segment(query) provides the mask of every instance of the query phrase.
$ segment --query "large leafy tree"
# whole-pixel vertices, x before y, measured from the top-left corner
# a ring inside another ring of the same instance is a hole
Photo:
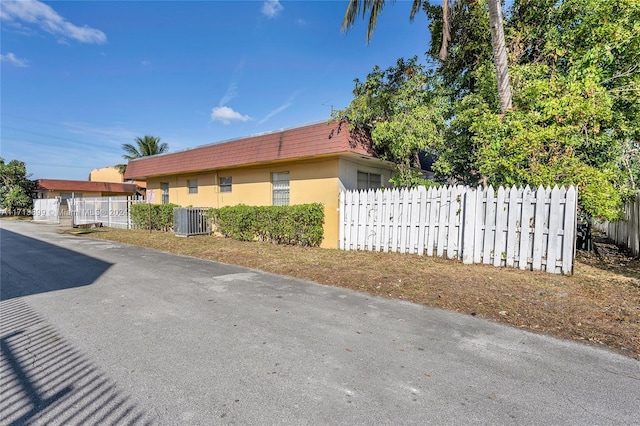
[[[431,22],[432,43],[427,52],[437,66],[435,76],[448,100],[448,108],[442,108],[446,125],[444,141],[437,150],[436,172],[449,181],[471,184],[479,182],[496,185],[539,185],[572,184],[578,186],[581,210],[586,216],[616,219],[626,195],[638,185],[640,133],[640,11],[637,0],[515,0],[505,23],[506,42],[508,46],[513,97],[512,109],[507,115],[502,113],[496,87],[495,66],[490,59],[491,39],[484,29],[490,20],[487,8],[476,7],[484,0],[458,0],[449,21],[451,33],[446,61],[440,58],[444,25],[441,6],[425,4],[423,8]]]
[[[21,210],[28,210],[32,205],[33,193],[35,189],[35,181],[29,180],[30,176],[27,172],[25,163],[17,160],[13,160],[7,163],[0,156],[0,207],[7,209],[12,215]]]
[[[459,109],[459,124],[471,131],[478,156],[477,169],[490,181],[498,184],[523,183],[550,185],[557,184],[573,184],[579,186],[581,210],[587,215],[615,219],[626,196],[633,185],[633,147],[638,145],[640,133],[640,77],[638,66],[640,58],[640,11],[636,0],[566,0],[561,2],[521,0],[514,3],[511,20],[512,69],[515,93],[513,114],[504,121],[487,111],[486,98],[478,92],[467,97],[465,106]],[[630,154],[631,162],[625,163],[625,153]]]
[[[368,75],[365,81],[355,80],[354,99],[348,107],[343,110],[334,111],[333,118],[337,120],[347,118],[351,127],[367,133],[372,139],[374,148],[379,156],[396,164],[396,172],[391,182],[398,186],[413,186],[424,183],[420,172],[419,153],[423,151],[434,152],[443,144],[445,98],[441,94],[438,82],[432,72],[427,72],[423,66],[417,63],[417,56],[409,60],[399,59],[396,66],[383,70],[377,67]]]
[[[132,160],[143,157],[160,154],[168,152],[169,148],[168,144],[164,142],[158,137],[146,135],[143,137],[136,137],[134,140],[135,144],[126,143],[121,146],[125,153],[122,157],[126,160]],[[124,173],[126,169],[126,165],[117,165],[116,168],[122,173]]]
[[[505,38],[503,27],[503,20],[500,0],[471,1],[466,4],[476,7],[483,5],[488,6],[489,16],[489,25],[481,29],[491,36],[492,53],[494,59],[498,98],[500,107],[503,114],[509,111],[512,107],[511,88],[509,77]],[[343,31],[353,26],[360,14],[364,17],[369,14],[367,33],[367,41],[369,41],[375,28],[378,16],[381,12],[385,4],[385,0],[350,0],[344,17],[342,27]],[[446,61],[448,43],[451,38],[451,13],[456,0],[443,0],[442,19],[440,29],[442,42],[439,56],[442,61]],[[422,0],[413,0],[410,19],[414,19],[422,4]]]

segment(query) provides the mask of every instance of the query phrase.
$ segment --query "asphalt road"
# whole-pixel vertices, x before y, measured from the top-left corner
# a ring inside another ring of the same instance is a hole
[[[271,424],[387,424],[484,424],[607,425],[640,424],[640,362],[601,349],[524,332],[471,317],[247,269],[120,244],[59,234],[54,226],[2,220],[0,224],[0,313],[1,383],[0,424],[156,424],[160,425]]]

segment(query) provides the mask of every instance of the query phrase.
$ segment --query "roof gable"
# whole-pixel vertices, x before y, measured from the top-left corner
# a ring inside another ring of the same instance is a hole
[[[223,142],[194,148],[178,152],[156,155],[135,160],[128,162],[125,179],[143,179],[153,176],[195,172],[263,163],[281,160],[304,158],[323,155],[353,153],[369,157],[375,157],[370,139],[350,132],[346,122],[325,122]]]

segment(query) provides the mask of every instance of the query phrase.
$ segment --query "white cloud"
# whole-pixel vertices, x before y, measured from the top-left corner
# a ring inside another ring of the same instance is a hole
[[[279,0],[265,0],[262,6],[261,10],[263,14],[269,18],[274,18],[285,8],[280,4]]]
[[[28,61],[25,61],[27,60],[16,57],[13,53],[9,53],[5,55],[4,54],[0,54],[0,61],[7,62],[12,64],[18,67],[28,67]]]
[[[212,109],[211,116],[211,121],[220,121],[224,124],[227,125],[234,121],[238,121],[245,122],[251,119],[248,115],[243,115],[229,107],[225,106],[220,107],[216,107]]]
[[[86,26],[79,27],[67,21],[57,13],[54,9],[47,5],[36,0],[24,0],[22,1],[3,1],[0,13],[0,19],[11,23],[18,28],[23,28],[22,23],[32,24],[51,34],[62,37],[63,42],[68,38],[84,43],[101,44],[107,42],[107,37],[102,31]]]

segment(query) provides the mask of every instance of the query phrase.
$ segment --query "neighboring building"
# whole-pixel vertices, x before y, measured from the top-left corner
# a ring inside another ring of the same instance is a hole
[[[125,182],[124,174],[119,171],[114,165],[107,167],[96,169],[91,170],[89,176],[89,181],[104,182]],[[136,195],[144,197],[146,189],[146,182],[137,180],[132,182],[130,181],[126,183],[134,183],[137,187],[136,191]]]
[[[116,167],[111,166],[97,169],[90,170],[89,181],[106,182],[124,182],[124,176]]]
[[[53,198],[60,197],[62,201],[62,205],[66,205],[66,199],[71,198],[114,196],[135,196],[137,192],[137,185],[129,183],[101,182],[49,179],[38,179],[36,185],[36,198]]]
[[[339,193],[343,190],[377,188],[387,186],[393,170],[393,164],[376,158],[373,152],[370,139],[350,133],[346,123],[323,123],[315,124],[207,145],[178,152],[157,155],[133,160],[128,163],[125,179],[147,180],[147,199],[153,203],[173,203],[183,206],[208,207],[220,207],[240,204],[253,205],[276,205],[321,203],[325,206],[324,247],[338,248],[338,217]]]

